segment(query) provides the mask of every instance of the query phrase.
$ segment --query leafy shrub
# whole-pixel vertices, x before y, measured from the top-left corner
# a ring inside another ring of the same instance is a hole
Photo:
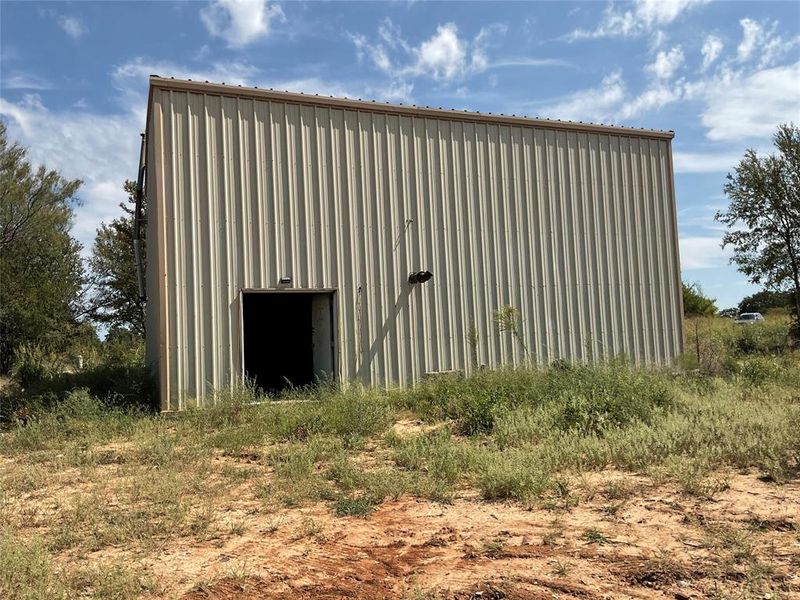
[[[669,405],[672,400],[672,388],[664,378],[656,373],[641,371],[622,364],[592,367],[559,365],[545,370],[529,369],[486,371],[467,378],[446,377],[422,383],[406,395],[406,405],[427,418],[434,420],[443,418],[455,420],[459,433],[470,435],[492,432],[497,422],[510,411],[520,407],[555,406],[551,412],[552,426],[562,430],[579,429],[583,431],[598,431],[609,425],[619,425],[635,420],[648,421],[658,408]]]
[[[793,366],[790,358],[785,356],[755,355],[740,360],[736,365],[734,372],[737,377],[748,383],[755,385],[764,385],[770,383],[779,383],[800,386],[800,373]]]
[[[107,406],[145,408],[151,407],[151,388],[149,376],[144,366],[102,364],[92,369],[71,373],[57,373],[33,382],[15,398],[15,403],[19,405],[45,407],[55,405],[64,400],[71,391],[78,389],[86,389],[92,395],[102,400]]]
[[[789,346],[789,325],[782,323],[760,323],[752,326],[739,326],[732,342],[732,349],[736,355],[763,354],[776,354],[784,352]]]
[[[47,351],[42,346],[23,344],[15,352],[11,375],[21,386],[25,387],[37,381],[56,376],[62,371],[63,365],[56,355]]]
[[[497,418],[508,410],[508,400],[499,394],[490,390],[484,390],[483,393],[477,393],[465,399],[460,405],[458,411],[459,431],[467,436],[491,431]]]
[[[413,389],[403,394],[400,399],[402,405],[432,420],[451,419],[457,422],[459,432],[468,435],[489,432],[498,416],[521,401],[530,371],[505,369],[500,371],[480,371],[468,378],[446,375],[424,380]]]
[[[609,369],[585,372],[583,380],[579,379],[574,389],[566,389],[555,403],[555,411],[553,417],[553,426],[562,430],[577,430],[584,434],[593,433],[602,433],[606,428],[623,426],[635,421],[650,422],[657,411],[671,404],[674,398],[673,390],[666,380],[653,375],[628,369]]]

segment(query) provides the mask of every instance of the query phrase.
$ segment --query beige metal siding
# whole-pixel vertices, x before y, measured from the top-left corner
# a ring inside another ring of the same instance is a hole
[[[161,303],[164,346],[161,357],[163,409],[178,409],[193,405],[212,389],[234,384],[241,375],[240,289],[277,287],[280,276],[291,275],[294,289],[336,289],[339,377],[377,385],[407,384],[428,372],[470,368],[469,326],[474,325],[479,333],[478,362],[491,366],[524,362],[522,348],[493,322],[494,310],[509,304],[522,311],[521,329],[532,359],[543,364],[558,358],[585,360],[626,355],[641,364],[664,364],[680,351],[681,308],[670,141],[664,136],[553,128],[397,114],[241,96],[198,93],[154,87],[153,96],[152,149],[163,185],[151,184],[160,199],[150,205],[148,244],[153,247],[153,219],[163,218],[163,240],[155,252],[164,263],[164,279],[148,277],[150,304]],[[422,269],[435,273],[430,283],[412,286],[405,282],[410,271]]]

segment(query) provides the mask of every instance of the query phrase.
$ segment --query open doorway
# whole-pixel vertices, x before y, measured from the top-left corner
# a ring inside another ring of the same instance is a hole
[[[334,306],[334,292],[278,291],[247,291],[242,293],[243,355],[244,375],[267,393],[276,393],[287,388],[308,385],[323,379],[328,379],[335,373]]]

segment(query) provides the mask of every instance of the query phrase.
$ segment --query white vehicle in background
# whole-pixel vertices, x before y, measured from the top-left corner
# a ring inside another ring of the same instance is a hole
[[[762,314],[757,312],[750,313],[741,313],[733,322],[737,324],[748,325],[752,325],[764,321],[764,318]]]

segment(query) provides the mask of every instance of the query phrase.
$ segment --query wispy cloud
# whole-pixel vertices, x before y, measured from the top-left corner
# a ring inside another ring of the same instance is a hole
[[[672,23],[685,11],[695,6],[708,2],[708,0],[637,0],[633,5],[625,4],[626,9],[620,10],[619,6],[613,3],[608,5],[599,24],[594,29],[575,29],[564,38],[568,41],[614,37],[636,37],[651,32],[658,27]]]
[[[719,268],[728,264],[731,254],[729,249],[723,250],[721,247],[721,236],[686,236],[679,238],[679,243],[682,269],[706,269]]]
[[[759,67],[766,67],[774,64],[795,46],[800,44],[800,36],[785,39],[777,33],[778,23],[774,21],[756,21],[749,18],[745,18],[739,21],[742,31],[742,38],[737,48],[737,60],[743,63],[755,58]]]
[[[673,155],[673,159],[674,169],[676,173],[724,173],[732,170],[742,158],[742,152],[728,152],[718,153],[710,152],[706,153],[698,152],[688,152],[676,151]]]
[[[361,33],[348,35],[355,46],[358,59],[371,64],[395,82],[403,82],[418,77],[426,77],[438,82],[457,82],[473,75],[497,68],[570,66],[566,60],[543,57],[510,56],[502,57],[492,56],[490,50],[496,41],[508,31],[504,24],[497,23],[484,26],[473,39],[462,35],[455,23],[450,22],[438,25],[435,32],[417,45],[413,45],[404,38],[398,26],[386,17],[378,29],[377,36],[371,38]]]
[[[82,18],[76,15],[66,15],[52,8],[37,8],[38,16],[49,19],[53,19],[62,30],[70,37],[77,40],[86,34],[88,30]]]
[[[507,58],[502,58],[492,61],[487,64],[487,69],[498,68],[531,67],[565,67],[574,68],[574,64],[564,59],[548,58],[511,57]]]
[[[362,61],[367,60],[378,69],[394,79],[413,76],[426,75],[436,80],[451,80],[463,77],[473,64],[480,64],[484,61],[480,50],[476,53],[470,46],[470,42],[460,36],[457,26],[453,23],[448,23],[438,26],[436,32],[414,48],[403,38],[399,28],[387,17],[378,29],[378,39],[373,41],[363,34],[351,34],[350,38],[355,46],[358,59]]]
[[[16,71],[2,78],[2,88],[7,89],[34,90],[39,91],[52,89],[52,84],[48,80],[33,74],[20,71]]]
[[[138,57],[128,62],[117,66],[112,70],[112,76],[118,88],[128,89],[131,85],[137,83],[141,86],[146,87],[148,78],[151,73],[166,77],[173,77],[181,79],[192,79],[198,81],[224,82],[236,85],[246,85],[251,83],[260,70],[249,63],[240,61],[216,62],[204,67],[196,68],[169,61],[153,61]]]
[[[705,39],[701,51],[703,58],[702,71],[706,71],[717,59],[720,55],[724,46],[723,42],[717,35],[709,34]]]

